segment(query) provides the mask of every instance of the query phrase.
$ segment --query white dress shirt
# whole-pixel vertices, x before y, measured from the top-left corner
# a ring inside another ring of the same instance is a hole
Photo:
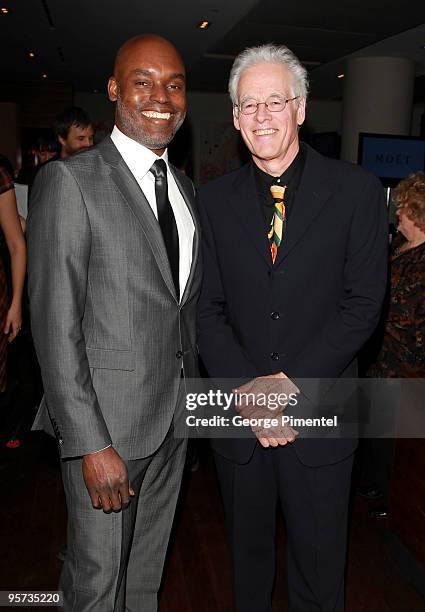
[[[182,298],[190,272],[192,261],[192,251],[194,232],[195,228],[191,214],[169,168],[167,149],[160,158],[149,149],[122,133],[115,125],[110,136],[112,140],[140,187],[149,203],[156,218],[158,218],[155,190],[155,178],[150,169],[157,159],[162,159],[166,162],[167,168],[168,196],[175,217],[179,239],[179,272],[180,298]]]

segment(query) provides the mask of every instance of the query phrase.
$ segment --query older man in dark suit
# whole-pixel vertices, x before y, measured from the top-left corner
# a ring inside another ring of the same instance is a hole
[[[200,286],[200,271],[198,263],[199,230],[191,181],[168,162],[167,148],[184,119],[186,110],[184,62],[172,44],[157,35],[133,38],[120,48],[108,89],[110,99],[117,103],[114,132],[96,147],[62,161],[54,161],[41,170],[34,187],[28,227],[29,271],[32,329],[43,378],[46,401],[39,412],[35,426],[54,432],[59,444],[68,512],[68,548],[61,578],[66,610],[76,612],[154,612],[157,608],[157,596],[184,463],[186,441],[173,436],[174,417],[183,399],[184,377],[196,375],[195,309]]]
[[[386,213],[381,186],[376,178],[356,166],[325,158],[299,140],[298,131],[306,115],[307,73],[293,53],[284,46],[267,45],[246,50],[235,59],[228,86],[233,104],[233,120],[253,158],[247,165],[202,187],[199,196],[203,241],[204,277],[199,310],[199,346],[202,359],[210,376],[250,379],[267,376],[282,380],[302,378],[336,378],[355,374],[355,356],[377,324],[385,289],[387,244]],[[291,428],[257,432],[253,440],[215,440],[214,447],[228,526],[236,612],[270,612],[275,566],[275,512],[278,499],[283,509],[287,527],[290,612],[341,612],[344,607],[344,575],[348,501],[355,440],[333,439],[312,440],[297,438]]]

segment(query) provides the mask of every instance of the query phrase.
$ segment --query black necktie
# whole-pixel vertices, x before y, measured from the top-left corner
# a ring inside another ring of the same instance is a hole
[[[167,252],[177,297],[179,300],[179,240],[177,227],[173,211],[168,197],[167,168],[165,161],[159,158],[152,166],[150,170],[153,174],[155,178],[155,190],[157,207],[158,219]]]

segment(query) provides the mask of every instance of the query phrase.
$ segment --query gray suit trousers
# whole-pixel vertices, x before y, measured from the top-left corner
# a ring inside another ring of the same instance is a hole
[[[165,556],[180,486],[184,463],[187,440],[174,438],[172,425],[160,448],[150,457],[127,461],[129,476],[135,495],[128,508],[121,512],[108,514],[93,508],[82,477],[82,459],[71,459],[62,461],[62,473],[68,510],[67,551],[59,587],[64,593],[64,612],[156,612],[158,608],[158,596]]]

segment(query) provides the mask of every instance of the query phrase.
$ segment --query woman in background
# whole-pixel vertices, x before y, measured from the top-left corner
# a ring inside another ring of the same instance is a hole
[[[366,373],[369,378],[425,378],[425,173],[418,172],[401,181],[393,193],[397,205],[398,233],[392,245],[390,261],[390,290],[387,308],[384,313],[382,342],[378,357]],[[364,468],[363,479],[366,484],[358,489],[359,494],[370,500],[381,500],[380,504],[372,508],[369,513],[372,518],[386,518],[388,513],[389,492],[394,450],[394,439],[382,437],[364,440]]]
[[[22,322],[22,294],[25,276],[26,260],[26,246],[17,210],[13,181],[10,175],[4,167],[0,165],[0,227],[3,233],[10,257],[12,285],[12,296],[10,301],[8,294],[6,276],[3,261],[0,260],[0,393],[6,389],[6,364],[7,344],[15,338],[20,330]]]
[[[394,198],[397,204],[398,228],[399,234],[393,242],[391,260],[391,283],[389,309],[386,318],[382,345],[378,358],[369,371],[370,377],[425,378],[425,173],[421,172],[413,174],[401,181],[395,190]]]

